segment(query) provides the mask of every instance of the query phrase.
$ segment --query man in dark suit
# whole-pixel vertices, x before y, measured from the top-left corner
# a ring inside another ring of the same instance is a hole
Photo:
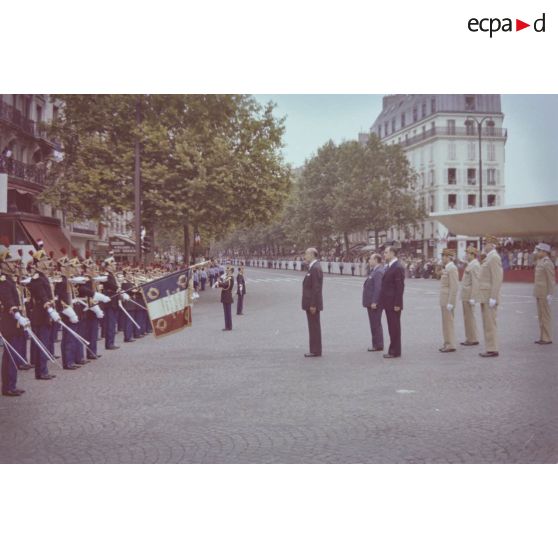
[[[383,340],[383,332],[381,322],[382,309],[379,303],[383,276],[384,276],[384,269],[382,263],[382,256],[379,254],[373,254],[369,261],[370,271],[363,287],[363,295],[362,304],[367,309],[372,337],[372,347],[368,349],[369,352],[382,351],[384,347]]]
[[[320,313],[323,309],[323,299],[322,295],[323,279],[323,273],[318,258],[318,251],[314,248],[308,248],[305,253],[305,261],[307,265],[307,272],[303,281],[302,308],[306,312],[307,316],[309,332],[309,353],[305,353],[305,357],[316,357],[321,356],[322,352],[321,336]]]
[[[403,309],[403,298],[405,270],[397,258],[398,249],[395,245],[387,246],[384,252],[384,257],[387,264],[382,281],[382,285],[380,295],[380,305],[385,310],[390,338],[390,344],[388,353],[383,355],[386,358],[397,358],[401,356],[401,330],[400,323],[401,313]]]

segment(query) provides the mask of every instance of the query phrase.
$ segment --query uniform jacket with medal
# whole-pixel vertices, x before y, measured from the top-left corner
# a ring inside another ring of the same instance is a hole
[[[444,268],[441,275],[440,295],[439,300],[441,306],[444,307],[450,304],[455,307],[457,297],[459,280],[457,267],[454,262],[450,261]]]
[[[221,289],[221,295],[220,299],[222,303],[233,304],[233,295],[232,291],[234,282],[234,278],[231,276],[227,276],[223,281],[219,281],[218,285]]]
[[[32,326],[50,325],[51,320],[45,307],[46,303],[50,302],[54,299],[49,279],[42,272],[38,271],[33,274],[31,281],[28,283],[28,289],[30,292],[33,302],[30,319]]]
[[[463,276],[461,286],[461,299],[464,301],[474,300],[479,301],[480,292],[479,290],[480,262],[475,258],[466,265]]]
[[[534,297],[539,298],[545,298],[549,295],[553,295],[555,290],[555,266],[549,257],[545,256],[544,258],[539,259],[535,268],[534,290],[533,293]]]
[[[481,303],[489,303],[490,298],[495,299],[499,305],[500,303],[500,290],[503,279],[503,271],[501,259],[496,250],[492,250],[486,257],[481,265],[479,278],[480,300]]]

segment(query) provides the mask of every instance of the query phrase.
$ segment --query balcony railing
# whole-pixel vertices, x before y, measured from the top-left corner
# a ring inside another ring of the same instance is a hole
[[[56,141],[48,137],[46,130],[38,123],[24,116],[22,112],[14,107],[0,100],[0,121],[4,121],[11,125],[16,127],[21,131],[36,138],[39,138],[49,142],[58,149]]]
[[[406,147],[426,140],[433,137],[468,137],[472,140],[478,139],[478,129],[476,127],[435,127],[416,134],[409,138],[402,139],[399,145]],[[504,128],[488,127],[483,127],[481,134],[481,138],[486,139],[503,138],[507,138],[507,130]],[[394,139],[396,134],[391,134],[391,139]],[[382,139],[386,139],[385,135]]]
[[[42,186],[44,186],[46,182],[46,170],[43,164],[29,164],[16,160],[11,157],[6,157],[0,154],[0,173],[6,173],[10,176]]]

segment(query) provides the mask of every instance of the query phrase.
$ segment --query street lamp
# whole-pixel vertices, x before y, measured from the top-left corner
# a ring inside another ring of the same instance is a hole
[[[465,122],[466,126],[471,126],[473,122],[477,124],[478,131],[479,153],[479,207],[482,208],[483,207],[482,196],[482,125],[485,120],[488,120],[488,123],[491,127],[494,123],[490,116],[486,116],[479,120],[474,117],[469,117]]]
[[[488,120],[488,124],[493,127],[494,123],[493,121],[488,115],[479,120],[475,117],[470,116],[465,122],[466,126],[472,126],[473,122],[477,124],[478,132],[479,154],[479,207],[482,208],[483,207],[482,194],[482,125],[485,120]],[[479,239],[479,249],[482,249],[482,235]]]

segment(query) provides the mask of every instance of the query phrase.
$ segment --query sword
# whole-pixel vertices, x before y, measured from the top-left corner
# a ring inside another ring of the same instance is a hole
[[[121,309],[124,313],[131,321],[136,327],[138,330],[142,328],[139,325],[132,317],[123,306],[121,301],[118,301],[118,304]]]

